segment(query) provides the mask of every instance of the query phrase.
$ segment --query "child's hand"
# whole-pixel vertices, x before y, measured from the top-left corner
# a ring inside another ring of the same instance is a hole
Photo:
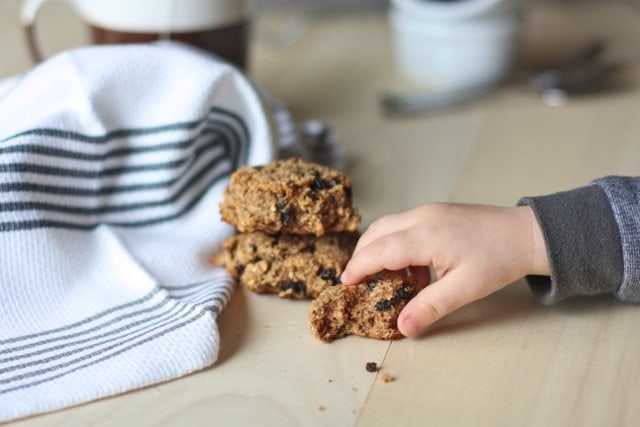
[[[345,284],[357,283],[366,276],[384,269],[399,270],[413,266],[418,279],[430,283],[430,278],[424,267],[431,265],[439,279],[424,289],[405,306],[398,319],[399,330],[405,335],[413,336],[427,326],[460,307],[484,297],[529,274],[550,275],[546,251],[541,230],[530,207],[500,207],[476,205],[444,204],[431,204],[402,213],[383,217],[373,223],[360,238],[353,255],[341,277]]]

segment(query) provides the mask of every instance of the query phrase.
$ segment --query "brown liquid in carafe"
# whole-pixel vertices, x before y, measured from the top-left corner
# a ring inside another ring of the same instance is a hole
[[[90,25],[94,43],[103,44],[142,43],[168,39],[183,42],[201,48],[217,55],[242,69],[246,69],[248,49],[249,25],[248,21],[241,22],[217,28],[206,30],[186,32],[156,33],[139,33],[118,31]]]

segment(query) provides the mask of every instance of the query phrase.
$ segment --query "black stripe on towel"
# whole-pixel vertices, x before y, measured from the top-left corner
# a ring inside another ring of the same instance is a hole
[[[194,128],[218,115],[231,121],[236,123],[242,129],[245,136],[248,140],[249,133],[243,119],[237,114],[228,110],[213,106],[205,117],[193,121],[179,122],[164,125],[152,126],[140,128],[131,128],[114,130],[101,135],[89,135],[77,132],[62,129],[50,128],[36,128],[23,131],[0,140],[1,143],[28,136],[40,136],[93,144],[104,144],[117,139],[148,135],[178,130],[189,130]]]
[[[103,169],[99,168],[102,158],[97,159],[97,169],[78,169],[20,162],[0,164],[0,172],[26,172],[53,177],[50,183],[28,182],[29,174],[21,174],[25,181],[0,183],[0,194],[11,194],[13,199],[4,198],[0,205],[0,233],[41,228],[63,228],[79,230],[90,230],[102,224],[109,224],[127,227],[146,226],[178,218],[192,208],[216,182],[225,177],[246,160],[250,138],[249,130],[241,117],[236,114],[213,106],[208,116],[196,121],[148,128],[116,130],[101,136],[94,136],[54,129],[36,129],[22,132],[0,141],[4,142],[26,136],[40,135],[94,144],[105,143],[116,139],[181,129],[191,129],[203,124],[200,132],[210,132],[214,138],[182,158],[164,162],[135,164],[135,154],[123,158],[129,164]],[[146,199],[140,202],[120,202],[116,199],[101,197],[125,192],[145,192],[174,186],[186,173],[193,173],[185,184],[158,199]],[[135,181],[125,180],[122,175],[128,174],[182,168],[180,176],[161,179],[152,175],[145,175]],[[117,176],[121,182],[116,185],[100,185],[99,181],[88,187],[81,185],[69,185],[69,179],[78,178],[79,184],[86,178],[101,178],[107,176]],[[203,157],[205,151],[222,148],[222,153],[194,172],[190,166]],[[78,196],[78,203],[56,202],[55,195]],[[137,148],[120,149],[116,147],[109,152],[120,154],[134,152]],[[181,142],[188,147],[202,135],[198,135]],[[65,183],[56,183],[55,177],[66,177]],[[77,153],[67,150],[66,154],[76,157],[82,157]],[[27,197],[36,192],[44,197]],[[127,218],[129,212],[136,212],[135,217]],[[138,147],[144,152],[150,147]],[[176,209],[155,209],[160,208],[172,208],[176,204]]]
[[[214,279],[181,286],[156,287],[143,296],[137,299],[102,311],[79,321],[60,327],[36,333],[0,340],[0,344],[3,348],[0,350],[0,354],[7,354],[19,349],[29,348],[34,347],[21,344],[16,347],[6,347],[9,345],[27,341],[38,338],[37,344],[54,342],[57,338],[45,338],[61,333],[67,334],[66,338],[79,336],[77,331],[89,332],[95,330],[99,330],[117,321],[131,318],[135,316],[132,311],[126,314],[118,314],[124,312],[137,306],[141,306],[153,299],[158,293],[168,292],[170,298],[180,301],[184,296],[175,295],[176,291],[188,290],[186,297],[209,287],[215,287],[228,280],[228,276],[225,275]],[[108,321],[100,323],[96,326],[89,326],[111,315],[116,315],[117,317]],[[166,303],[170,300],[166,295],[160,302]]]
[[[30,367],[39,366],[44,366],[58,360],[75,356],[89,350],[96,351],[108,344],[108,347],[117,346],[127,342],[134,338],[145,335],[152,331],[182,319],[195,309],[202,308],[202,304],[194,303],[183,304],[177,303],[158,312],[129,323],[122,323],[104,333],[90,335],[86,333],[81,334],[79,339],[75,335],[73,340],[67,337],[55,345],[37,349],[28,353],[22,353],[18,355],[0,359],[0,375]],[[216,307],[219,311],[225,304],[225,294],[215,287],[213,294],[209,289],[209,296],[203,301],[210,301],[214,303],[211,307]],[[13,362],[21,359],[22,362],[15,365],[6,366],[9,362]],[[0,379],[0,384],[9,383],[10,379]],[[40,359],[25,361],[34,356],[42,356]],[[20,375],[25,376],[24,371]]]
[[[32,219],[32,220],[0,222],[0,232],[7,232],[27,230],[42,228],[53,228],[86,231],[94,229],[104,223],[97,221],[82,223],[66,220],[38,219]],[[213,185],[221,179],[226,178],[231,172],[230,168],[213,177],[207,184],[204,189],[192,198],[189,203],[182,208],[174,212],[164,215],[159,215],[155,217],[150,217],[137,220],[123,221],[110,221],[108,224],[121,227],[138,227],[149,226],[179,218],[194,207]]]
[[[27,211],[46,211],[59,212],[67,214],[81,215],[97,215],[118,212],[134,211],[144,209],[169,205],[173,204],[183,196],[188,193],[190,189],[199,183],[211,170],[225,159],[221,156],[217,156],[202,167],[185,183],[171,195],[162,199],[150,201],[124,204],[115,204],[92,207],[64,204],[60,204],[44,202],[10,202],[0,203],[0,211],[4,212]]]
[[[26,354],[21,357],[45,356],[37,360],[32,360],[8,367],[6,363],[17,359],[13,357],[0,360],[0,374],[14,373],[13,376],[0,379],[0,385],[9,386],[0,390],[0,395],[53,380],[70,373],[118,355],[134,347],[156,339],[195,321],[206,313],[212,312],[216,314],[222,309],[228,300],[231,288],[222,284],[229,278],[224,277],[199,284],[205,288],[210,287],[210,293],[196,303],[182,303],[178,300],[169,309],[140,320],[119,325],[108,332],[71,342],[67,337],[57,345]],[[89,344],[81,348],[70,348],[80,344]],[[104,324],[96,331],[104,332]],[[74,333],[73,338],[85,335]],[[47,338],[39,343],[50,343]],[[55,352],[62,349],[66,350],[62,353]],[[115,337],[110,337],[114,334],[121,334]],[[151,294],[159,291],[155,289]],[[55,372],[54,376],[48,375]],[[78,356],[70,360],[74,356]]]
[[[55,369],[51,369],[43,370],[40,374],[45,374],[58,371],[53,375],[38,379],[34,381],[13,386],[4,389],[0,389],[0,395],[31,387],[60,378],[72,373],[91,366],[113,358],[134,348],[163,337],[163,336],[187,326],[211,311],[207,309],[202,309],[193,316],[179,323],[173,324],[169,327],[154,334],[132,343],[124,347],[103,355],[99,353],[91,356],[101,356],[99,357],[92,357],[88,356],[71,364],[60,366]],[[59,371],[68,367],[69,368],[61,372]]]

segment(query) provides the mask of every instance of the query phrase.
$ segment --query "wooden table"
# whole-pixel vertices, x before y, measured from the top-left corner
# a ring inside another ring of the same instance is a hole
[[[93,425],[258,425],[291,426],[299,425],[568,426],[640,426],[640,307],[603,298],[575,299],[547,308],[534,301],[523,280],[445,318],[417,339],[388,342],[351,337],[325,345],[309,335],[305,303],[255,295],[238,288],[219,321],[222,344],[220,358],[214,366],[181,379],[76,407],[15,422],[14,426]],[[297,12],[265,13],[256,20],[250,74],[289,106],[297,120],[324,118],[333,126],[348,153],[355,200],[367,224],[379,216],[436,200],[514,205],[520,196],[545,194],[582,185],[597,177],[610,174],[638,175],[640,170],[640,50],[640,12],[618,2],[584,3],[570,2],[565,6],[555,3],[537,4],[528,8],[523,63],[529,66],[565,53],[597,35],[610,43],[610,55],[627,63],[616,90],[572,99],[563,108],[548,107],[526,85],[513,83],[480,102],[452,112],[393,119],[382,116],[378,100],[381,92],[396,85],[388,28],[382,11],[300,17]],[[30,66],[16,20],[19,0],[0,0],[0,77],[24,72]],[[42,32],[48,34],[43,50],[50,53],[84,43],[85,32],[63,3],[47,5],[42,16]],[[273,34],[293,19],[308,25],[302,37],[290,46],[274,42]],[[366,372],[365,363],[374,361],[383,367],[380,374]],[[377,379],[386,371],[397,379],[385,384]]]

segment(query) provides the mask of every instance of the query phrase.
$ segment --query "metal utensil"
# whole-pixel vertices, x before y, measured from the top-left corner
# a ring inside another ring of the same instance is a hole
[[[595,39],[582,48],[559,61],[537,69],[523,77],[524,81],[532,86],[539,93],[546,104],[554,106],[563,105],[570,96],[594,92],[603,88],[612,76],[622,68],[622,64],[604,58],[606,49],[604,42]],[[407,114],[424,113],[445,110],[478,100],[488,95],[500,86],[496,84],[488,84],[467,89],[436,92],[404,93],[387,93],[382,95],[381,101],[385,113],[390,116]]]
[[[459,90],[454,90],[435,92],[409,93],[386,93],[382,95],[381,101],[384,112],[388,115],[396,115],[440,111],[460,106],[482,98],[488,95],[498,87],[494,84],[490,84]]]

